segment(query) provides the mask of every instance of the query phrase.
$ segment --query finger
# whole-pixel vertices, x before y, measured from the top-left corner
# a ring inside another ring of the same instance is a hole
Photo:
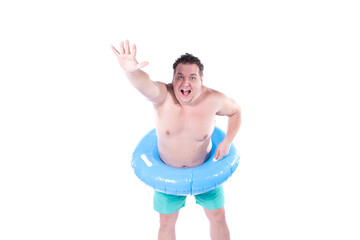
[[[114,55],[119,55],[120,54],[112,44],[111,47],[112,51],[116,54]]]
[[[124,42],[122,40],[120,43],[120,49],[119,49],[121,54],[125,54],[124,46]]]
[[[127,39],[125,42],[125,47],[124,45],[125,51],[126,54],[130,54],[130,51],[129,42]]]
[[[219,151],[217,148],[215,151],[214,157],[217,161],[218,160],[219,152]]]
[[[137,51],[136,46],[134,43],[132,46],[132,53],[131,54],[135,57],[136,57],[136,53]]]

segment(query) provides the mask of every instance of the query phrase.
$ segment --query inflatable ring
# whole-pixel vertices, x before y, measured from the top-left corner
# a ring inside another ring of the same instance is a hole
[[[137,177],[146,184],[160,192],[173,195],[194,195],[206,192],[216,188],[226,181],[236,169],[239,163],[240,158],[233,144],[231,146],[228,154],[222,159],[218,161],[214,159],[214,154],[218,144],[222,142],[226,134],[216,126],[211,137],[212,143],[212,148],[210,157],[206,162],[199,166],[191,168],[177,168],[169,166],[162,162],[159,156],[157,141],[156,129],[154,129],[144,136],[135,149],[132,158],[131,165]]]

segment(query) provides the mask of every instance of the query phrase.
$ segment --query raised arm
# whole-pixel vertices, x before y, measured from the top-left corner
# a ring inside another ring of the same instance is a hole
[[[124,44],[123,40],[120,44],[119,52],[114,46],[111,46],[112,49],[117,58],[121,68],[124,70],[126,76],[129,80],[132,85],[150,101],[156,104],[160,104],[165,98],[167,89],[164,83],[152,81],[147,73],[140,69],[150,64],[146,61],[139,63],[136,59],[136,45],[133,43],[131,51],[130,48],[129,42],[127,39]]]

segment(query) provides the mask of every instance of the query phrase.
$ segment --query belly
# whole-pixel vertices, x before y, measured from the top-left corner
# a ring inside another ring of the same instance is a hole
[[[175,141],[170,140],[164,141],[160,138],[158,140],[158,148],[160,157],[163,162],[168,165],[174,167],[179,168],[194,167],[198,166],[202,164],[209,158],[212,146],[211,139],[209,138],[203,141],[182,141],[180,138]]]

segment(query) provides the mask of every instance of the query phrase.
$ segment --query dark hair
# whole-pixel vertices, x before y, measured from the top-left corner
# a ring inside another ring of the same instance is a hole
[[[196,64],[198,66],[199,70],[200,76],[203,76],[203,73],[204,67],[200,60],[196,57],[191,54],[187,53],[183,55],[181,55],[181,57],[177,59],[173,65],[174,72],[175,74],[176,68],[180,63],[187,64]]]

